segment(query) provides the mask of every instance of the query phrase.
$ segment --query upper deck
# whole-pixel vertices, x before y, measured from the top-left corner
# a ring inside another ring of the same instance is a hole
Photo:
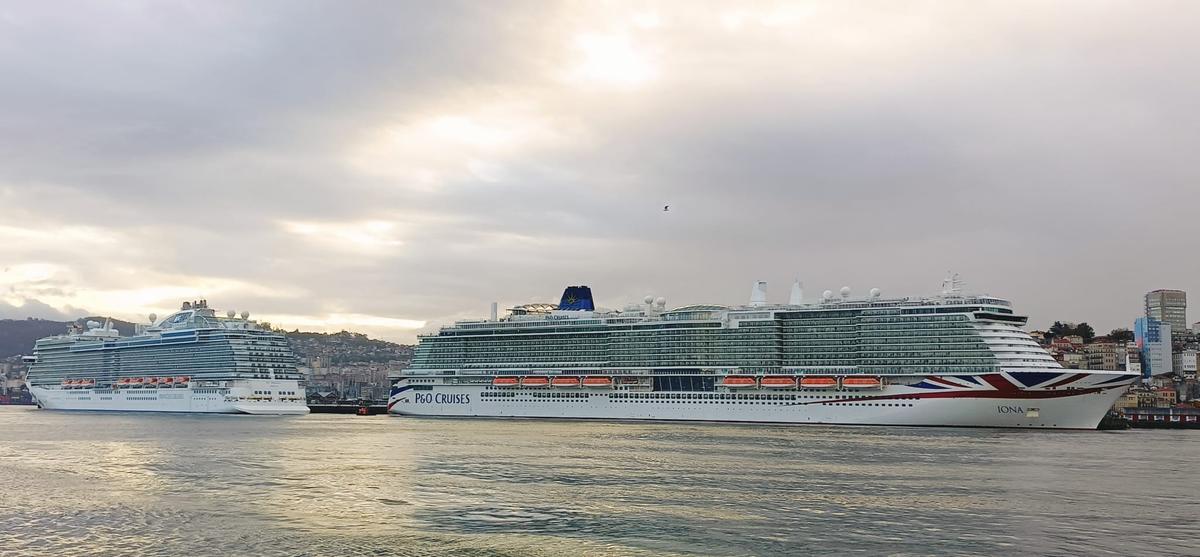
[[[766,304],[762,299],[740,306],[705,304],[665,309],[665,300],[646,298],[645,303],[620,310],[562,310],[548,304],[517,306],[504,318],[458,321],[435,334],[422,336],[410,371],[437,373],[563,372],[638,370],[700,370],[746,373],[857,373],[872,374],[983,373],[1002,369],[1059,367],[1055,361],[1019,328],[1026,319],[1013,313],[1010,302],[999,298],[946,292],[942,296],[883,299],[873,290],[868,298],[851,299],[845,289],[839,299],[827,292],[815,303]]]

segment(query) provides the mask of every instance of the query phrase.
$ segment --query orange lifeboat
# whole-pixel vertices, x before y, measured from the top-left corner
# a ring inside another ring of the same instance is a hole
[[[70,386],[72,382],[71,380],[67,380],[65,379],[60,382],[60,386],[64,388],[66,388]]]
[[[721,386],[731,388],[751,388],[759,386],[757,380],[751,376],[726,376],[722,379]]]
[[[797,382],[795,378],[790,376],[766,376],[761,381],[761,386],[765,388],[794,388],[797,386]]]
[[[493,378],[493,386],[504,387],[514,387],[519,386],[519,380],[517,377],[507,376],[502,376]]]
[[[157,377],[150,377],[145,379],[145,384],[152,385],[157,385],[159,381]]]
[[[571,376],[561,376],[559,377],[554,377],[551,382],[552,386],[557,387],[580,387],[580,378]]]
[[[127,378],[121,378],[116,382],[116,386],[120,387],[124,387],[129,385],[130,380]]]
[[[173,382],[174,381],[172,377],[164,377],[159,379],[159,381],[158,381],[160,385],[168,386],[172,386]]]
[[[179,376],[175,378],[175,383],[182,386],[186,386],[190,381],[190,376]]]
[[[95,385],[95,380],[93,379],[85,379],[80,382],[86,387],[91,387]]]
[[[544,376],[527,376],[522,378],[521,385],[525,387],[547,387],[551,384],[549,378]]]
[[[837,386],[837,380],[832,377],[803,377],[800,382],[801,387],[806,388],[833,388]]]
[[[866,389],[878,389],[882,387],[882,383],[878,377],[870,376],[866,376],[862,377],[846,377],[842,379],[843,388]]]
[[[129,378],[129,383],[134,386],[141,386],[143,383],[143,378],[139,377]]]
[[[603,376],[589,376],[582,379],[582,384],[584,387],[599,388],[607,388],[612,386],[613,382],[611,377]]]

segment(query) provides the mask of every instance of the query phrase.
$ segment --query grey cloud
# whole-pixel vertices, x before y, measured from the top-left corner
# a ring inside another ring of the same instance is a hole
[[[577,31],[614,32],[586,5],[548,9],[541,3],[231,3],[58,6],[31,3],[0,8],[0,196],[21,226],[49,229],[89,222],[120,233],[123,242],[81,254],[74,250],[45,251],[38,259],[86,270],[105,286],[148,287],[113,268],[230,278],[303,292],[295,299],[236,295],[218,304],[280,314],[358,313],[437,322],[486,311],[487,302],[554,298],[566,283],[591,283],[604,305],[615,306],[653,291],[677,302],[740,302],[751,279],[767,278],[779,299],[796,273],[815,291],[848,283],[861,291],[876,285],[895,295],[933,292],[946,268],[961,271],[977,289],[1010,297],[1039,324],[1053,319],[1088,320],[1102,328],[1126,325],[1139,311],[1139,294],[1154,287],[1199,288],[1200,261],[1189,256],[1200,174],[1190,160],[1199,132],[1193,5],[980,3],[970,9],[939,4],[824,6],[831,14],[787,27],[726,31],[714,5],[661,6],[662,29],[628,32],[659,49],[659,77],[636,91],[579,90],[555,80]],[[494,160],[498,183],[457,174],[424,191],[396,177],[363,174],[345,161],[346,151],[372,130],[410,123],[443,110],[467,110],[515,100],[531,105],[564,139]],[[313,242],[281,229],[280,222],[355,222],[396,221],[402,244],[366,253]],[[0,248],[4,261],[35,257],[15,248]]]

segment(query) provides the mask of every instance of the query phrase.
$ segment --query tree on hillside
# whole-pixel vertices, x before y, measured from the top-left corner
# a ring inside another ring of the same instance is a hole
[[[1085,322],[1077,324],[1055,321],[1047,332],[1047,337],[1058,338],[1075,335],[1080,336],[1085,343],[1091,341],[1095,336],[1095,332],[1093,328]]]
[[[1130,342],[1134,340],[1134,336],[1133,332],[1125,328],[1118,328],[1111,331],[1108,336],[1117,342]]]

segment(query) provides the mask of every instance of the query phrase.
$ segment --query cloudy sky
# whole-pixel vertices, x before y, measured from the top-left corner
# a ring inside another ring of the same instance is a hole
[[[772,299],[784,301],[792,277],[802,277],[810,293],[845,285],[899,295],[935,294],[947,269],[961,272],[971,290],[1010,298],[1041,327],[1053,319],[1088,321],[1104,330],[1129,323],[1140,311],[1142,292],[1161,287],[1200,290],[1200,34],[1200,3],[1187,1],[759,2],[226,2],[0,2],[0,317],[108,315],[140,321],[198,296],[292,329],[361,331],[400,342],[453,319],[486,315],[489,302],[555,301],[565,284],[590,284],[600,305],[617,307],[648,294],[666,296],[668,304],[744,302],[753,279],[769,280]]]

